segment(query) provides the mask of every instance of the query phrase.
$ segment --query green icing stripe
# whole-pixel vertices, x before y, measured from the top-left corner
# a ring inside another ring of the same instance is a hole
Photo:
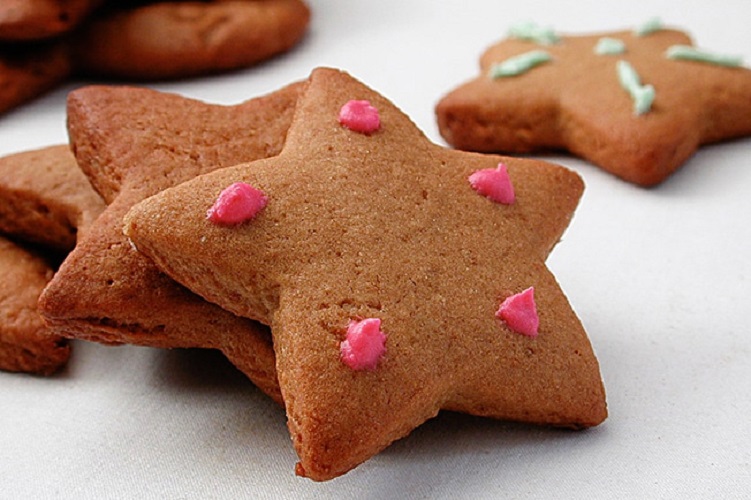
[[[634,36],[645,36],[663,29],[662,21],[658,18],[655,17],[650,19],[634,30]]]
[[[621,40],[613,38],[608,37],[604,37],[599,39],[596,45],[594,50],[595,54],[600,55],[619,55],[625,53],[626,49],[625,43]]]
[[[655,97],[655,88],[651,85],[642,85],[639,76],[631,64],[623,60],[619,60],[616,66],[618,78],[621,85],[631,96],[634,102],[634,112],[638,115],[642,115],[650,110]]]
[[[512,38],[534,42],[543,45],[552,45],[558,43],[560,40],[559,36],[551,28],[541,27],[532,22],[523,22],[515,25],[510,28],[508,34]]]
[[[718,65],[728,67],[738,67],[742,65],[743,61],[741,56],[737,56],[721,54],[715,54],[699,50],[694,47],[686,45],[673,45],[667,49],[665,54],[668,59],[677,60],[685,60],[694,61]]]
[[[492,66],[489,72],[489,76],[494,79],[521,75],[531,69],[552,59],[549,53],[543,50],[533,50],[528,52],[509,58]]]

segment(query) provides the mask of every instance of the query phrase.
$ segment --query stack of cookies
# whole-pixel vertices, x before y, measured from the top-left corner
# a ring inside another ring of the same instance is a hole
[[[483,56],[483,75],[448,94],[436,107],[440,129],[450,144],[473,153],[436,146],[389,100],[342,71],[319,67],[306,80],[233,106],[218,106],[142,88],[89,86],[69,94],[67,113],[70,144],[7,157],[0,162],[0,232],[17,243],[1,240],[3,271],[14,277],[0,291],[0,368],[49,374],[66,361],[69,339],[158,347],[217,349],[285,410],[291,439],[299,458],[296,473],[318,481],[333,479],[355,467],[443,410],[576,429],[598,425],[608,416],[599,367],[586,334],[545,261],[570,222],[585,186],[577,173],[547,162],[486,154],[495,151],[525,152],[539,148],[568,148],[630,182],[649,186],[667,178],[700,144],[751,133],[751,71],[696,52],[684,34],[656,26],[638,33],[620,32],[591,37],[564,37],[527,25]],[[161,78],[147,65],[121,76]],[[682,89],[688,73],[697,74],[700,91]],[[263,9],[297,2],[244,2]],[[135,12],[98,11],[116,20]],[[193,8],[220,8],[224,2],[209,2]],[[97,33],[93,22],[76,36]],[[179,72],[196,72],[180,64]]]
[[[36,309],[39,295],[52,277],[54,269],[104,209],[104,204],[88,183],[66,144],[13,155],[0,159],[0,268],[4,277],[0,284],[0,369],[48,375],[60,369],[67,362],[70,350],[68,343],[61,336],[52,334]]]
[[[52,0],[4,0],[0,5],[0,114],[53,88],[68,78],[80,76],[126,80],[148,80],[181,78],[236,69],[252,65],[288,50],[298,43],[306,31],[311,13],[303,0],[215,0],[199,2],[177,1]]]
[[[606,418],[605,397],[597,361],[579,320],[544,261],[567,227],[583,191],[578,174],[546,162],[454,151],[432,144],[393,103],[342,71],[320,68],[306,80],[234,106],[219,106],[141,88],[91,86],[71,92],[68,102],[68,128],[76,165],[106,206],[92,222],[79,222],[84,231],[39,298],[38,307],[52,335],[115,344],[218,349],[286,411],[291,438],[299,457],[297,474],[321,481],[346,473],[443,409],[496,418],[579,429],[596,425]],[[52,151],[60,158],[70,158],[64,147]]]

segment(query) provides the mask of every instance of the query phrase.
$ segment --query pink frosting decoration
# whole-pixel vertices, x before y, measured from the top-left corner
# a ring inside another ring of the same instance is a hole
[[[340,123],[351,130],[361,133],[368,134],[375,132],[380,128],[380,117],[377,109],[366,100],[349,100],[340,110],[338,119]]]
[[[487,197],[493,201],[503,204],[513,204],[515,200],[515,193],[505,164],[499,163],[497,168],[493,169],[485,169],[479,170],[470,175],[468,179],[472,188],[480,194]]]
[[[213,205],[207,212],[207,217],[211,222],[221,225],[236,225],[252,219],[267,205],[268,200],[262,191],[248,184],[241,182],[237,182],[232,184],[223,190]]]
[[[380,330],[381,320],[377,318],[367,318],[359,321],[351,321],[348,327],[347,332],[346,339],[341,342],[340,348],[342,361],[353,370],[374,370],[385,351],[386,335]]]
[[[496,313],[496,316],[500,318],[514,331],[521,334],[533,337],[538,335],[539,320],[534,299],[534,287],[530,287],[522,292],[511,296],[505,299]]]

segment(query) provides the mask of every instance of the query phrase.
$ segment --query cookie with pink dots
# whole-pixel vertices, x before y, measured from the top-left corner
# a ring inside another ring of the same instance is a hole
[[[440,132],[447,142],[458,149],[485,152],[525,153],[543,150],[562,149],[584,158],[622,179],[643,186],[658,184],[683,165],[701,145],[751,135],[751,70],[742,66],[740,58],[693,46],[688,35],[680,31],[663,28],[659,21],[654,20],[634,30],[583,36],[560,36],[550,29],[528,24],[513,27],[508,38],[487,49],[480,59],[481,75],[444,95],[435,108]]]
[[[281,150],[302,83],[295,83],[265,95],[232,105],[214,105],[172,94],[132,87],[90,86],[72,91],[68,100],[68,131],[76,159],[89,182],[108,205],[64,261],[39,300],[39,309],[54,332],[65,337],[111,344],[131,344],[164,348],[208,348],[220,350],[262,390],[282,404],[276,375],[274,353],[267,327],[245,318],[240,318],[202,299],[161,273],[152,262],[134,249],[123,235],[123,217],[133,205],[162,190],[216,169],[277,154]],[[239,201],[241,210],[244,192],[241,188],[238,193],[225,195],[225,204],[215,209],[216,217],[237,216]]]
[[[125,218],[125,231],[134,246],[170,276],[207,299],[240,316],[270,325],[291,437],[299,457],[296,473],[319,481],[344,474],[444,409],[497,418],[576,428],[595,426],[606,418],[605,396],[596,358],[581,324],[544,261],[568,224],[582,192],[583,182],[573,171],[545,162],[460,152],[435,145],[391,102],[344,72],[323,68],[314,71],[299,99],[283,149],[278,156],[212,172],[162,192],[135,205]],[[222,216],[213,217],[219,207],[233,207]],[[514,195],[493,200],[495,191]],[[495,173],[470,180],[478,171]]]

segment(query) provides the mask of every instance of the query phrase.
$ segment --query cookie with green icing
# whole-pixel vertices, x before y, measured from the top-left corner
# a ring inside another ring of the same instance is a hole
[[[445,95],[435,107],[440,132],[448,143],[459,149],[483,152],[525,153],[544,150],[567,150],[632,183],[647,186],[662,182],[690,158],[700,145],[751,135],[751,72],[738,57],[719,54],[693,47],[689,36],[680,31],[664,28],[654,20],[634,30],[583,36],[554,36],[547,30],[525,26],[512,30],[508,38],[489,48],[481,58],[481,75]]]

